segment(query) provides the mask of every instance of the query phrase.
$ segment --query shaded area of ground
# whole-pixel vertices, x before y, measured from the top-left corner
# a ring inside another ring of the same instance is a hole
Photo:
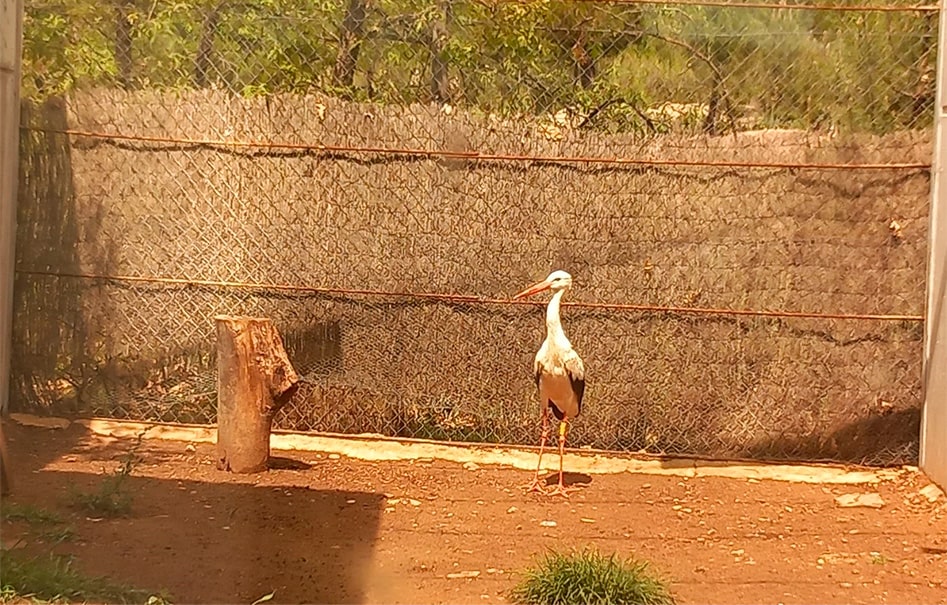
[[[89,437],[74,439],[77,426],[67,432],[17,428],[10,428],[18,481],[11,502],[31,504],[62,513],[76,537],[55,547],[57,551],[77,555],[80,567],[89,574],[110,576],[117,581],[154,591],[167,589],[178,603],[249,603],[274,590],[280,603],[359,603],[365,601],[364,582],[385,501],[381,494],[364,491],[304,486],[207,481],[208,475],[218,475],[208,456],[183,456],[144,445],[141,449],[140,473],[135,472],[123,483],[134,500],[129,518],[107,519],[70,510],[71,493],[97,491],[102,483],[101,472],[114,472],[121,458],[133,448],[134,441],[111,443]],[[59,436],[77,443],[73,450],[50,460],[49,453],[57,447],[46,438]],[[25,527],[5,523],[3,544],[10,544]],[[29,543],[30,539],[20,545],[41,552],[44,545]]]
[[[91,520],[64,507],[70,485],[89,488],[102,480],[95,475],[113,470],[135,441],[95,437],[74,426],[62,431],[9,425],[8,438],[18,473],[12,502],[31,503],[63,512],[75,529],[76,539],[57,548],[78,554],[80,568],[141,587],[169,589],[177,603],[249,602],[275,589],[274,602],[498,603],[517,578],[516,574],[547,547],[594,547],[649,559],[657,572],[671,579],[674,592],[683,603],[947,603],[947,503],[943,497],[932,503],[917,492],[929,482],[921,474],[905,471],[898,480],[871,486],[827,486],[712,478],[689,479],[631,474],[574,477],[578,490],[569,501],[524,494],[517,487],[529,479],[529,472],[428,460],[371,463],[315,453],[279,452],[279,469],[255,476],[234,476],[215,469],[213,445],[144,441],[131,484],[136,493],[129,519]],[[886,503],[881,509],[838,508],[834,497],[847,492],[878,492]],[[3,542],[16,538],[17,526],[3,524]],[[471,579],[447,577],[461,571],[480,573]]]

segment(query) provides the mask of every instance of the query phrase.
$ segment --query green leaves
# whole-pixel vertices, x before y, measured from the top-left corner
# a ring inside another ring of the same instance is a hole
[[[506,115],[554,113],[564,108],[584,112],[609,105],[582,127],[625,131],[700,130],[701,123],[647,123],[645,111],[669,103],[714,106],[710,129],[833,126],[839,130],[881,132],[920,126],[929,116],[933,101],[936,15],[690,6],[665,7],[564,0],[524,0],[520,1],[444,0],[368,0],[363,25],[347,44],[354,48],[342,87],[335,80],[343,45],[343,20],[350,0],[114,0],[104,11],[95,0],[30,0],[26,3],[23,96],[41,97],[87,86],[114,86],[127,77],[129,88],[182,88],[211,86],[247,95],[318,91],[382,103],[426,103],[432,101],[432,76],[438,68],[454,103]],[[126,17],[131,40],[131,68],[126,50],[121,74],[116,60],[119,11]]]
[[[140,603],[159,604],[168,603],[166,597],[114,583],[106,578],[85,576],[75,568],[73,557],[50,554],[31,556],[18,549],[14,550],[0,549],[0,566],[2,570],[0,602],[75,602]]]
[[[548,552],[538,566],[527,571],[524,578],[512,591],[511,596],[515,603],[523,605],[672,605],[674,600],[664,583],[649,574],[647,563],[621,559],[614,554],[606,556],[595,551],[587,550],[582,552],[566,554]]]

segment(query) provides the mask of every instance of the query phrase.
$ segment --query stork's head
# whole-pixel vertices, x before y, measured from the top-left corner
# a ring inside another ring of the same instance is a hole
[[[548,290],[555,292],[566,290],[572,286],[573,280],[570,274],[561,270],[555,270],[546,279],[524,290],[513,297],[515,301]]]

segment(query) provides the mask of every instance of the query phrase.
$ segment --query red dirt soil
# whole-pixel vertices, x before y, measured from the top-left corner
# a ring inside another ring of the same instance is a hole
[[[547,548],[593,547],[649,560],[654,571],[668,579],[680,603],[947,603],[947,497],[931,502],[917,491],[930,482],[920,473],[905,470],[896,481],[861,486],[793,484],[788,482],[625,474],[569,477],[582,487],[568,500],[525,494],[517,487],[529,480],[528,472],[490,467],[469,470],[456,463],[426,460],[374,463],[308,452],[275,452],[278,470],[241,477],[216,470],[213,445],[144,440],[137,452],[140,459],[127,483],[135,494],[129,518],[96,520],[68,508],[70,489],[90,490],[100,486],[103,473],[114,472],[135,441],[94,436],[77,425],[58,430],[29,428],[9,423],[6,427],[14,470],[14,492],[4,503],[32,504],[61,513],[77,534],[54,549],[76,555],[78,569],[137,587],[169,591],[174,603],[248,603],[274,590],[273,603],[503,603],[521,571]],[[3,543],[39,552],[49,548],[19,523],[2,522]],[[850,492],[877,492],[885,501],[883,508],[839,508],[834,497]],[[447,578],[448,573],[479,572],[474,578]]]

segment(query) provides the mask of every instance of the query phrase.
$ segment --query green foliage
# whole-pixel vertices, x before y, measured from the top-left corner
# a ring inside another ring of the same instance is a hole
[[[30,504],[24,504],[12,502],[5,502],[0,510],[3,519],[7,521],[23,521],[32,526],[44,526],[55,525],[63,523],[63,519],[57,514],[40,507]]]
[[[73,558],[51,554],[31,556],[18,549],[10,550],[2,549],[0,556],[0,603],[16,603],[29,599],[33,602],[61,603],[95,601],[111,603],[146,603],[159,604],[168,602],[163,595],[149,596],[148,592],[134,589],[113,583],[105,578],[86,577],[74,569]]]
[[[55,513],[34,505],[14,503],[5,503],[0,511],[3,520],[12,522],[21,521],[29,525],[31,533],[45,542],[56,543],[68,541],[74,539],[74,532],[71,528],[64,525],[64,520]]]
[[[131,512],[132,504],[131,496],[124,484],[125,475],[119,474],[114,474],[106,477],[95,491],[87,492],[73,492],[70,496],[70,502],[72,506],[86,513],[97,517],[110,518],[126,516]]]
[[[93,81],[97,83],[112,83],[115,72],[115,64],[111,50],[105,13],[92,2],[70,2],[54,3],[28,2],[24,16],[23,69],[23,96],[44,96],[64,92],[84,81]]]
[[[919,126],[933,111],[936,15],[911,12],[844,12],[689,6],[643,6],[562,0],[483,2],[476,0],[197,0],[118,0],[105,11],[94,0],[27,0],[25,30],[23,95],[41,97],[85,86],[119,86],[124,80],[117,57],[120,18],[127,20],[132,47],[129,86],[178,89],[213,85],[243,95],[319,92],[381,103],[430,102],[434,55],[447,62],[452,102],[488,112],[537,114],[569,107],[581,115],[600,110],[586,126],[621,130],[662,129],[665,117],[647,118],[642,111],[669,103],[709,106],[710,117],[687,125],[687,129],[724,130],[734,127],[810,127],[828,124],[849,130],[879,132]],[[351,84],[335,82],[333,75],[341,53],[342,23],[350,8],[361,3],[365,12],[355,44],[357,57]],[[434,35],[442,22],[446,35]]]
[[[516,604],[530,605],[671,605],[675,602],[664,582],[649,575],[647,563],[631,560],[623,560],[614,555],[606,556],[594,551],[587,550],[579,553],[562,554],[555,552],[547,553],[538,566],[527,571],[524,578],[511,592],[511,597]]]

